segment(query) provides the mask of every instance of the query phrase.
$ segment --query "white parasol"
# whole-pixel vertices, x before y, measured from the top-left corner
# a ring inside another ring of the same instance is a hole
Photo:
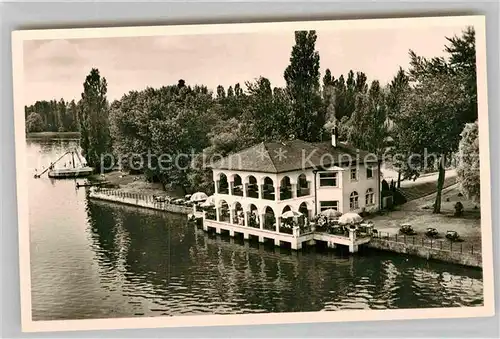
[[[203,192],[196,192],[190,197],[190,201],[193,202],[199,202],[206,201],[208,198],[207,194],[206,194]]]
[[[200,203],[200,207],[211,207],[215,206],[215,198],[212,196],[208,197],[201,205]]]
[[[322,211],[320,214],[330,219],[332,218],[336,218],[342,215],[342,213],[334,209],[329,209]]]
[[[364,220],[363,219],[359,214],[350,212],[351,213],[347,213],[341,216],[338,221],[339,223],[344,225],[351,224],[357,224],[362,222]]]
[[[293,211],[289,210],[291,211],[288,211],[282,214],[281,218],[286,218],[299,217],[303,215],[301,212]]]

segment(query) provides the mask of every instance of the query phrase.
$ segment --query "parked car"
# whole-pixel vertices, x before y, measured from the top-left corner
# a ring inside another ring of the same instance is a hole
[[[184,204],[185,201],[183,200],[185,199],[179,198],[175,199],[174,198],[171,202],[171,203],[176,205],[180,205]]]
[[[427,236],[430,237],[434,238],[438,236],[439,232],[434,228],[427,228],[426,233]]]
[[[410,224],[402,224],[400,227],[400,233],[404,234],[405,235],[416,235],[417,233],[412,227]]]
[[[171,197],[165,196],[157,196],[153,195],[153,199],[157,202],[169,202],[170,198]]]
[[[460,237],[456,231],[454,231],[448,230],[446,234],[446,238],[450,240],[451,241],[459,241],[460,239]]]

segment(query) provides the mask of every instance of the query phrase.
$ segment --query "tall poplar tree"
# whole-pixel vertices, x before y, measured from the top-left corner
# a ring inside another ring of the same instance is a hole
[[[317,38],[316,31],[295,31],[295,44],[292,49],[289,66],[285,70],[284,74],[287,90],[292,100],[292,110],[293,114],[291,118],[292,132],[296,138],[307,141],[317,141],[321,139],[322,130],[325,120],[320,91],[319,53],[315,49],[315,45]]]
[[[88,165],[102,171],[103,166],[109,166],[109,163],[101,163],[101,157],[106,153],[111,151],[111,141],[109,127],[109,105],[107,101],[107,82],[105,78],[101,76],[98,69],[92,68],[83,85],[84,89],[81,95],[81,99],[79,103],[80,141],[83,152],[83,156],[86,158]],[[105,160],[110,161],[110,157],[103,157]]]

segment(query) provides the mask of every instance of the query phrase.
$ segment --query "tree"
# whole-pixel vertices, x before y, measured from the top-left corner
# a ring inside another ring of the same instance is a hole
[[[42,118],[41,115],[35,112],[31,112],[28,116],[26,120],[26,131],[29,133],[38,132],[42,132],[44,129],[44,123]]]
[[[462,118],[465,123],[471,123],[477,120],[478,115],[477,110],[477,95],[476,60],[475,37],[475,31],[473,27],[467,27],[462,33],[461,37],[455,36],[451,38],[446,38],[450,44],[444,48],[450,55],[449,64],[455,75],[460,78],[465,87],[465,91],[467,92],[468,101],[467,105],[462,114]]]
[[[110,120],[115,150],[121,154],[128,155],[134,155],[134,159],[130,159],[122,165],[126,170],[132,169],[143,173],[151,181],[161,182],[164,187],[179,187],[185,189],[189,189],[189,176],[192,171],[189,167],[192,160],[192,154],[196,155],[208,146],[209,140],[208,134],[214,124],[216,119],[221,117],[221,104],[214,106],[212,95],[205,86],[183,87],[172,85],[157,89],[149,88],[139,92],[135,91],[130,92],[111,105]]]
[[[413,178],[417,173],[414,172],[410,166],[406,166],[404,159],[409,157],[408,150],[402,149],[402,145],[399,141],[399,137],[398,132],[405,133],[403,130],[392,128],[392,124],[400,118],[401,114],[401,108],[407,94],[408,96],[410,89],[409,78],[405,71],[400,67],[396,75],[388,86],[387,101],[386,99],[387,111],[388,129],[389,135],[393,140],[394,147],[392,148],[390,153],[393,155],[392,164],[398,171],[397,187],[400,187],[403,174],[404,174],[404,178]],[[399,157],[396,155],[404,155],[404,157]]]
[[[460,136],[461,136],[458,149],[458,158],[457,175],[460,191],[468,198],[475,201],[480,201],[480,169],[479,146],[479,137],[478,122],[466,124]]]
[[[66,131],[67,120],[66,103],[62,97],[59,102],[57,104],[57,111],[56,115],[57,119],[57,131],[62,132]]]
[[[243,90],[240,85],[239,83],[236,83],[234,87],[234,94],[235,96],[239,96],[243,95]]]
[[[347,113],[347,105],[348,107],[347,98],[347,91],[344,76],[340,74],[340,77],[333,83],[334,89],[335,115],[338,120],[342,120],[343,117],[351,117]]]
[[[247,124],[252,132],[253,138],[255,142],[268,141],[287,140],[293,132],[293,126],[290,125],[290,115],[291,107],[289,98],[284,90],[278,88],[272,89],[270,81],[267,78],[261,77],[254,82],[246,82],[248,95],[247,106],[245,110],[245,115],[242,120]]]
[[[471,80],[475,75],[475,58],[472,52],[475,48],[473,28],[467,28],[463,33],[461,38],[455,37],[447,40],[452,44],[445,49],[452,55],[448,60],[443,57],[429,59],[419,56],[410,50],[410,64],[409,75],[412,88],[403,105],[401,116],[396,123],[399,133],[401,147],[406,150],[420,154],[420,157],[412,157],[411,169],[426,169],[430,157],[438,166],[437,192],[433,212],[440,213],[441,209],[441,197],[445,176],[445,161],[457,150],[460,136],[466,122],[473,118],[477,103],[476,96],[476,84]]]
[[[379,82],[375,80],[371,85],[368,93],[357,93],[354,112],[350,118],[344,118],[344,124],[348,126],[342,127],[347,129],[347,138],[348,142],[358,148],[366,150],[381,155],[385,149],[385,139],[387,135],[386,116],[386,109],[385,96],[380,86]]]
[[[68,126],[67,130],[70,131],[78,131],[79,125],[77,117],[77,113],[78,111],[77,106],[75,100],[71,100],[69,104],[68,111]]]
[[[217,98],[220,99],[224,99],[226,96],[224,87],[222,85],[218,85],[217,88]]]
[[[355,91],[358,93],[366,93],[368,89],[367,78],[367,76],[362,72],[357,72],[356,74]]]
[[[290,64],[286,69],[284,73],[288,93],[292,99],[292,108],[293,114],[291,118],[292,133],[299,139],[307,141],[317,141],[321,138],[323,126],[325,122],[320,93],[320,87],[319,80],[320,76],[319,69],[319,54],[315,49],[315,45],[317,37],[315,31],[295,31],[295,44],[292,49],[290,60]]]
[[[101,77],[98,69],[92,68],[83,85],[84,89],[81,95],[81,99],[79,103],[80,139],[83,155],[86,159],[88,164],[93,167],[102,171],[105,165],[108,169],[110,165],[110,157],[103,157],[107,163],[101,163],[101,157],[111,151],[111,140],[109,128],[109,107],[106,96],[107,92],[107,82],[105,78]]]
[[[459,119],[460,109],[465,104],[466,99],[459,83],[455,82],[456,78],[441,74],[423,79],[410,93],[403,104],[401,114],[396,124],[398,131],[400,147],[410,153],[418,155],[410,159],[409,167],[413,170],[423,171],[428,167],[429,161],[433,164],[438,163],[438,172],[437,193],[433,213],[440,213],[441,197],[445,174],[445,161],[457,148],[462,125]]]

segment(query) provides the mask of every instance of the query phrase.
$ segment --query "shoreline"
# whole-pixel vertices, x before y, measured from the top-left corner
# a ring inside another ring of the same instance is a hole
[[[370,250],[393,253],[404,256],[416,257],[432,261],[437,261],[482,270],[482,255],[480,249],[474,253],[475,250],[463,249],[460,243],[455,243],[455,250],[453,250],[453,243],[449,243],[450,249],[444,249],[442,244],[436,245],[439,241],[427,243],[420,239],[415,243],[415,239],[406,241],[406,237],[399,236],[399,242],[397,236],[393,239],[389,238],[385,239],[382,236],[378,237],[374,237],[367,243],[363,245]],[[155,202],[150,195],[121,192],[118,190],[110,190],[115,192],[111,194],[100,194],[92,189],[88,195],[92,199],[110,202],[164,212],[188,215],[194,214],[193,208],[185,206],[172,204]]]
[[[26,139],[55,138],[63,138],[78,139],[80,136],[80,132],[51,132],[45,131],[47,132],[37,132],[25,133],[25,135]]]
[[[470,252],[470,250],[463,250],[459,243],[455,243],[455,250],[450,249],[450,250],[437,247],[433,247],[428,245],[413,244],[411,241],[405,242],[384,239],[382,238],[373,238],[370,242],[366,244],[366,247],[373,250],[398,254],[405,256],[422,258],[431,261],[435,261],[482,270],[482,256],[481,252]],[[450,242],[449,244],[454,244]]]
[[[187,215],[193,212],[193,207],[187,207],[187,206],[171,204],[163,202],[155,202],[152,195],[144,195],[134,194],[118,191],[120,190],[110,189],[111,194],[102,194],[91,189],[89,193],[89,198],[99,200],[112,202],[136,207],[140,207],[158,211]]]

